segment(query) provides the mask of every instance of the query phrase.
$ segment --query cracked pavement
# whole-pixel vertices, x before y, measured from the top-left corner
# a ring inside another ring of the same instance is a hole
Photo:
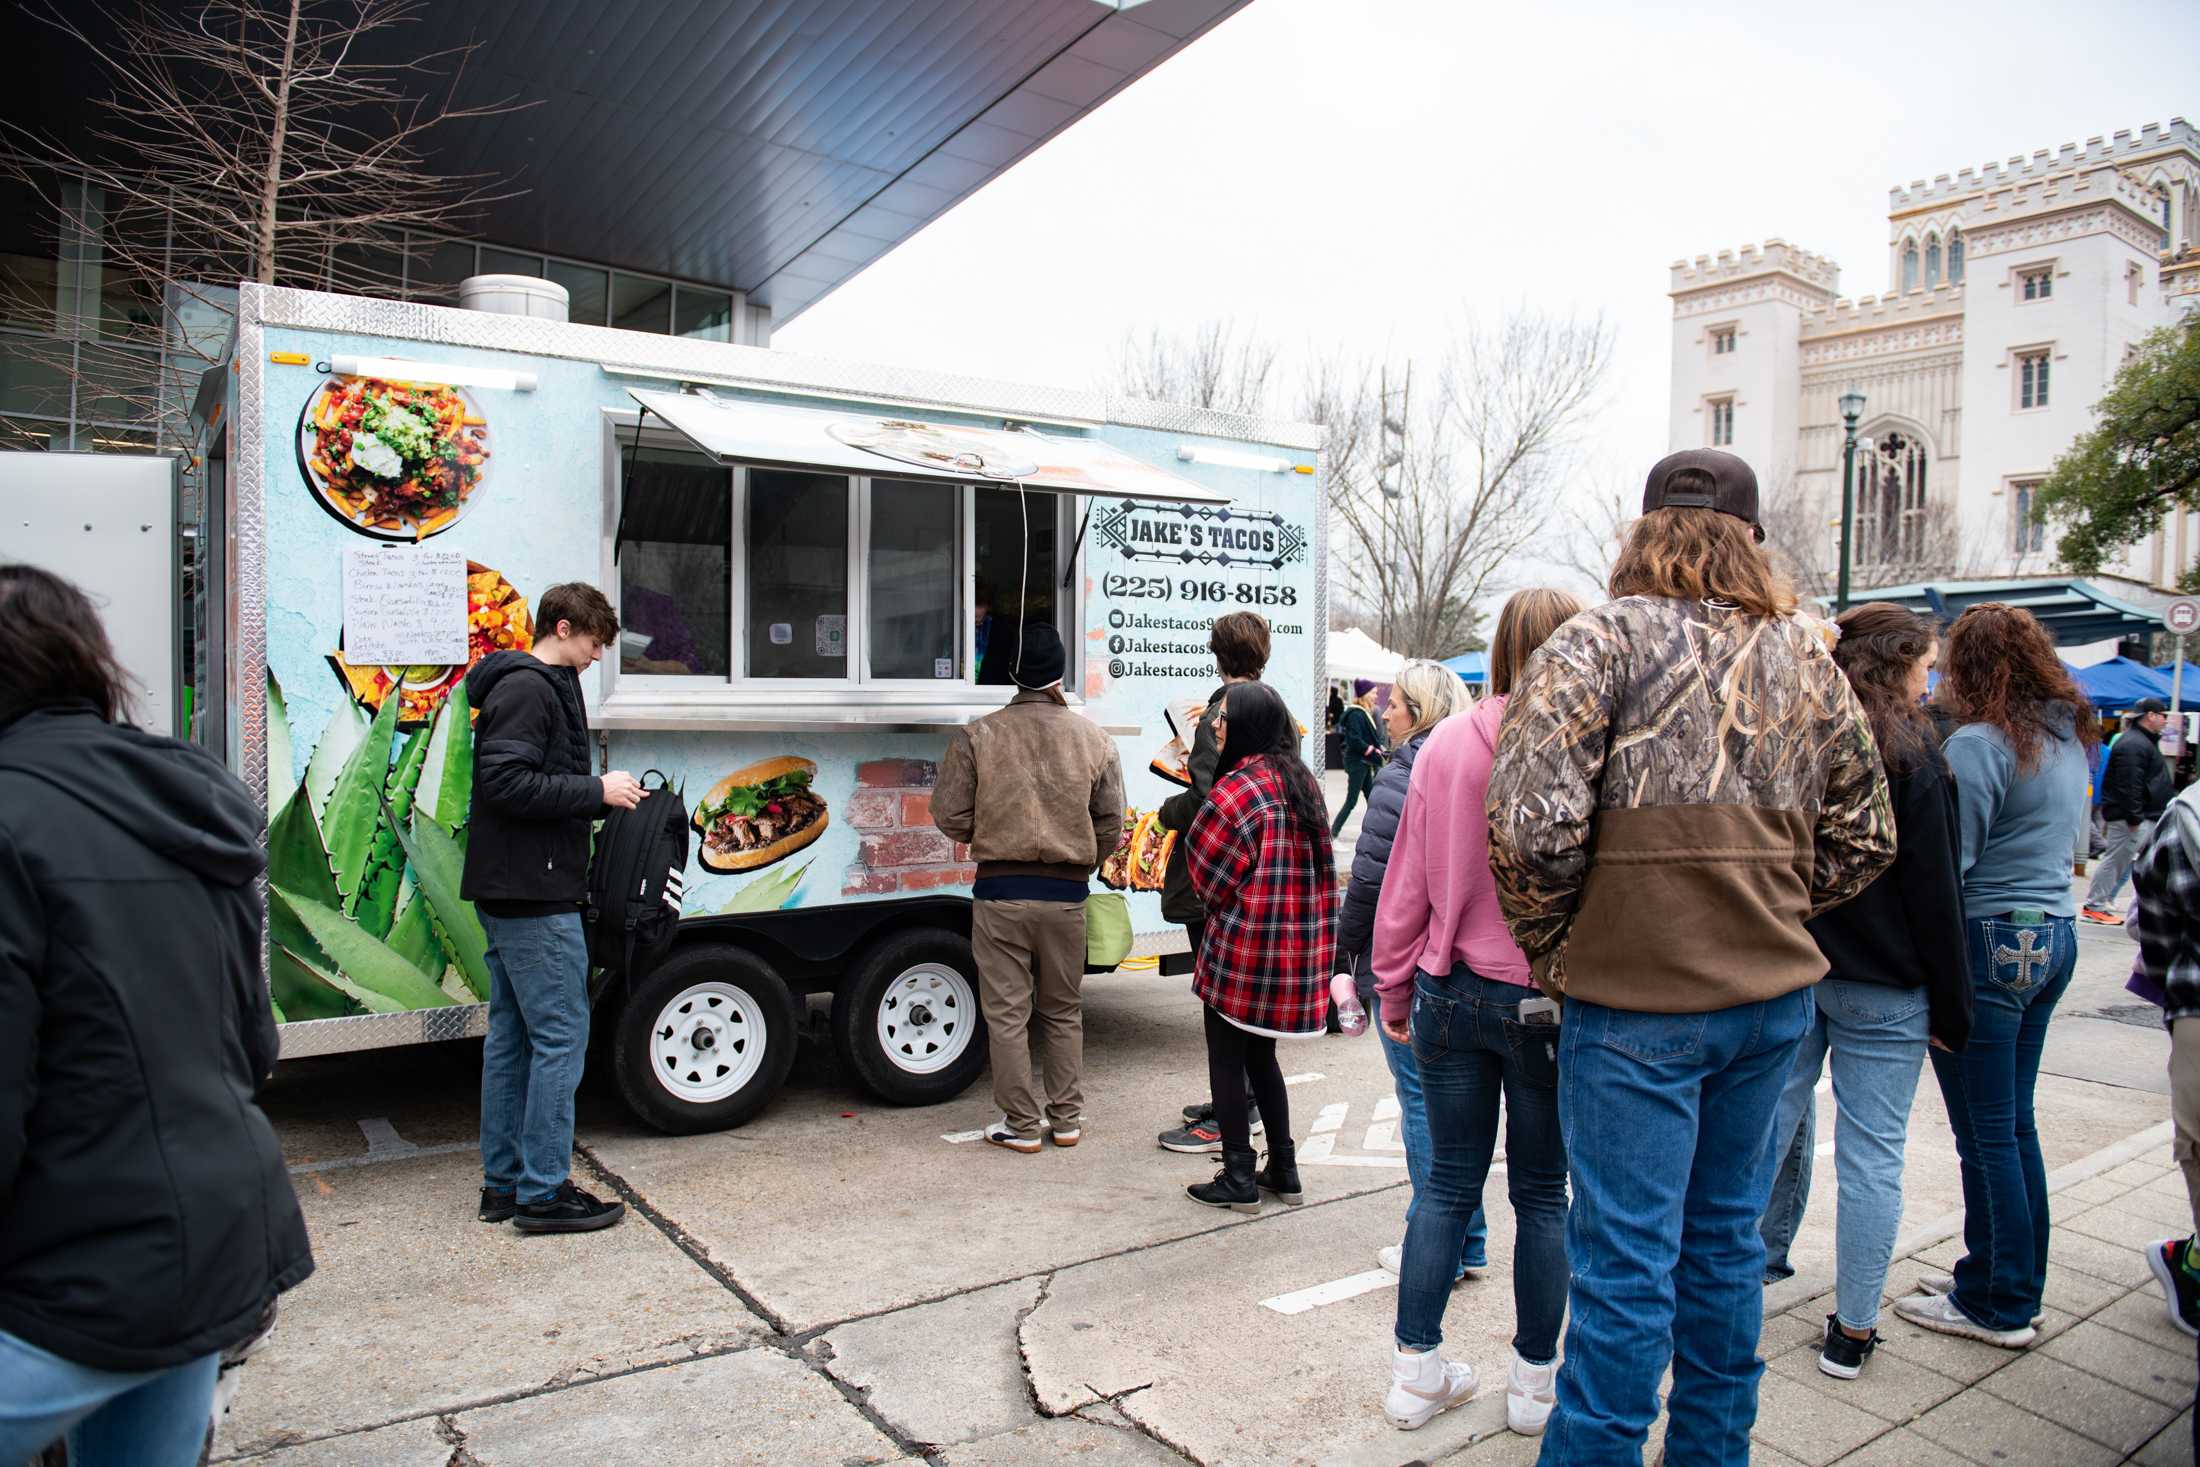
[[[630,1204],[620,1227],[581,1237],[527,1237],[473,1220],[478,1043],[345,1056],[288,1065],[268,1098],[313,1230],[319,1272],[286,1298],[276,1340],[249,1367],[218,1456],[290,1467],[558,1467],[562,1464],[1016,1464],[1532,1462],[1534,1444],[1505,1434],[1500,1390],[1407,1435],[1381,1418],[1394,1290],[1380,1284],[1290,1313],[1262,1302],[1369,1272],[1375,1248],[1398,1240],[1407,1198],[1394,1124],[1376,1109],[1392,1090],[1373,1036],[1284,1043],[1296,1135],[1328,1126],[1335,1164],[1307,1166],[1308,1205],[1248,1218],[1192,1205],[1181,1188],[1210,1174],[1211,1159],[1163,1154],[1152,1139],[1206,1083],[1197,1007],[1184,979],[1121,974],[1087,982],[1088,1127],[1082,1146],[1027,1156],[942,1139],[992,1119],[983,1081],[957,1103],[916,1111],[878,1107],[836,1072],[829,1045],[805,1039],[790,1085],[755,1122],[725,1135],[667,1138],[636,1125],[605,1090],[583,1088],[576,1180]],[[2102,1156],[2167,1118],[2161,1032],[2119,1021],[2122,936],[2087,933],[2077,985],[2053,1031],[2038,1107],[2050,1170]],[[1500,1382],[1511,1331],[1510,1209],[1491,1177],[1492,1273],[1455,1291],[1445,1328],[1450,1345]],[[1812,1211],[1794,1253],[1803,1276],[1768,1299],[1767,1356],[1802,1346],[1796,1321],[1832,1274],[1833,1166],[1821,1159]],[[1913,1117],[1905,1231],[1946,1219],[1961,1196],[1937,1094],[1927,1081]],[[1783,1358],[1767,1378],[1764,1460],[1778,1464],[1814,1387]],[[2095,1176],[2079,1192],[2090,1205],[2160,1210],[2166,1140],[2132,1167],[2128,1197]],[[2092,1290],[2073,1272],[2074,1296],[2109,1323],[2140,1318],[2126,1281]],[[2071,1266],[2115,1270],[2109,1244],[2076,1236]],[[1889,1354],[1872,1375],[1892,1379],[1905,1357]]]

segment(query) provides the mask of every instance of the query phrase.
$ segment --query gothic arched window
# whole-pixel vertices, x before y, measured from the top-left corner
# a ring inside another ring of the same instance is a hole
[[[1905,292],[1917,287],[1919,260],[1917,244],[1913,241],[1905,245],[1901,256],[1900,289]]]
[[[1878,440],[1861,443],[1857,471],[1857,521],[1859,529],[1859,562],[1866,565],[1930,570],[1929,520],[1927,489],[1928,461],[1924,443],[1898,432],[1891,432]]]
[[[1924,285],[1929,289],[1940,284],[1942,264],[1942,249],[1939,236],[1935,234],[1928,237],[1925,254]]]
[[[1951,229],[1948,244],[1948,279],[1951,284],[1960,284],[1964,278],[1964,242],[1959,230]]]
[[[2166,184],[2157,184],[2153,191],[2157,199],[2161,233],[2161,249],[2168,250],[2172,243],[2172,207],[2170,191]]]

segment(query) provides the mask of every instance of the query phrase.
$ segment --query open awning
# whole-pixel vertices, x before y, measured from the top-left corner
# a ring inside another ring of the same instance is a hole
[[[1888,601],[1951,622],[1970,606],[1990,602],[2004,603],[2028,611],[2038,619],[2058,645],[2068,647],[2145,636],[2163,630],[2162,616],[2154,610],[2112,597],[2084,579],[2052,578],[1922,584],[1856,593],[1851,602]]]
[[[706,391],[676,392],[630,388],[634,400],[720,463],[944,480],[959,483],[986,482],[1106,498],[1218,505],[1229,504],[1230,497],[1154,467],[1097,441],[845,411],[725,398]]]

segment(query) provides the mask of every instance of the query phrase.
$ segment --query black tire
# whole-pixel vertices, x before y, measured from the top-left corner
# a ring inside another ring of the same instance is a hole
[[[944,929],[920,928],[888,935],[856,957],[835,993],[831,1020],[836,1053],[862,1087],[884,1103],[901,1106],[923,1106],[951,1100],[964,1092],[984,1068],[988,1058],[985,1023],[979,1008],[976,966],[968,939]],[[921,1031],[910,1033],[898,1052],[890,1052],[880,1024],[881,1004],[899,1005],[908,995],[893,992],[906,975],[925,986],[926,1023]],[[942,1044],[952,1058],[937,1060]],[[949,973],[960,976],[960,986],[946,978]]]
[[[640,1119],[667,1134],[693,1134],[731,1129],[754,1116],[783,1084],[794,1058],[797,1028],[794,999],[774,968],[756,954],[734,946],[708,943],[675,951],[618,1005],[613,1068],[620,1095]],[[730,1093],[714,1094],[715,1088],[749,1070]],[[707,985],[718,988],[675,1004],[689,990]],[[661,1038],[680,1052],[667,1057],[659,1047]],[[697,1090],[698,1098],[682,1098],[682,1089]]]

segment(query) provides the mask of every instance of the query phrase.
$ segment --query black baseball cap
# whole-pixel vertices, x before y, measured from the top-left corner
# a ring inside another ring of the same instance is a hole
[[[2156,713],[2168,713],[2168,707],[2164,702],[2151,696],[2139,698],[2131,707],[2130,713],[2141,716]]]
[[[1653,465],[1646,480],[1643,504],[1644,514],[1663,508],[1708,508],[1743,520],[1752,526],[1760,543],[1764,537],[1759,517],[1759,492],[1755,473],[1744,460],[1733,454],[1713,449],[1689,449],[1670,454]],[[1712,481],[1708,492],[1692,486],[1677,491],[1669,487],[1670,478],[1683,469],[1699,470]]]

